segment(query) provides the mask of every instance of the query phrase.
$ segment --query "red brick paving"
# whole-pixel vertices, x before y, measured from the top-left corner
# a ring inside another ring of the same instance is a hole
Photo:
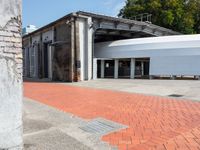
[[[24,83],[25,96],[48,105],[73,114],[86,119],[92,119],[98,117],[102,117],[129,126],[129,128],[105,136],[101,139],[113,145],[118,146],[120,150],[144,150],[148,149],[157,150],[200,150],[200,103],[191,101],[179,100],[153,96],[148,96],[137,94],[133,94],[122,92],[116,92],[112,91],[78,87],[49,83],[28,83]]]

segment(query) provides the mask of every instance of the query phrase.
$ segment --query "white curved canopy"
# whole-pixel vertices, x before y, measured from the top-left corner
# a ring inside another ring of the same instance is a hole
[[[97,58],[119,59],[122,58],[150,58],[150,75],[200,75],[200,35],[179,35],[177,36],[172,36],[156,37],[146,38],[134,39],[114,41],[113,42],[97,43],[95,46],[94,56]]]

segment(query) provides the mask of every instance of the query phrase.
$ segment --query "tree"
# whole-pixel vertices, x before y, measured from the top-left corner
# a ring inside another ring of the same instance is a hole
[[[164,27],[183,33],[187,34],[191,34],[200,33],[200,0],[127,0],[125,7],[120,10],[119,17],[130,19],[134,19],[134,17],[140,14],[147,13],[152,14],[152,23],[160,26]]]

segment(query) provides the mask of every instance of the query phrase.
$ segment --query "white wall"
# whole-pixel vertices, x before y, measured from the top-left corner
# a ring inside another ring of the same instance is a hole
[[[193,56],[168,56],[156,57],[152,57],[150,61],[150,75],[200,75],[200,55],[195,56],[195,55]]]
[[[92,73],[93,75],[92,68],[93,64],[92,63],[93,59],[92,55],[93,46],[92,48],[93,42],[92,37],[93,33],[93,29],[89,27],[92,21],[91,17],[82,17],[84,18],[79,18],[79,41],[80,51],[81,69],[81,80],[91,80],[92,78]]]
[[[200,75],[200,60],[199,62],[200,54],[200,35],[181,35],[177,36],[169,36],[161,37],[145,38],[125,40],[121,40],[112,42],[108,42],[95,44],[95,57],[98,58],[136,58],[147,57],[151,58],[150,67],[150,74],[153,75]]]
[[[87,71],[88,65],[88,61],[87,54],[88,56],[87,45],[87,37],[85,33],[86,31],[86,23],[85,19],[79,19],[79,37],[80,53],[81,69],[81,81],[89,79],[88,78],[88,69]]]

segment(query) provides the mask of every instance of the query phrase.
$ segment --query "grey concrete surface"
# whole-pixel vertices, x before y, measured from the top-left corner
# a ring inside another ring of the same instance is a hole
[[[133,93],[137,93],[150,95],[154,95],[168,97],[169,95],[176,94],[183,95],[183,97],[178,98],[181,99],[186,99],[191,100],[200,101],[200,81],[198,80],[140,80],[120,79],[99,79],[97,80],[87,81],[75,83],[64,83],[68,85],[87,87],[95,88],[112,90],[128,92]]]
[[[13,18],[15,17],[17,18],[20,14],[21,16],[21,0],[1,0],[0,3],[1,8],[0,11],[0,26],[1,28],[5,27],[8,22]]]
[[[0,110],[0,149],[11,150],[18,150],[22,149],[23,142],[22,139],[22,56],[21,33],[21,0],[0,0],[0,103],[1,101]]]
[[[24,149],[27,150],[114,150],[118,148],[108,146],[110,145],[102,141],[100,136],[83,131],[80,127],[86,125],[89,120],[84,120],[75,116],[71,114],[62,112],[58,110],[32,100],[24,97],[23,123],[24,121]]]

